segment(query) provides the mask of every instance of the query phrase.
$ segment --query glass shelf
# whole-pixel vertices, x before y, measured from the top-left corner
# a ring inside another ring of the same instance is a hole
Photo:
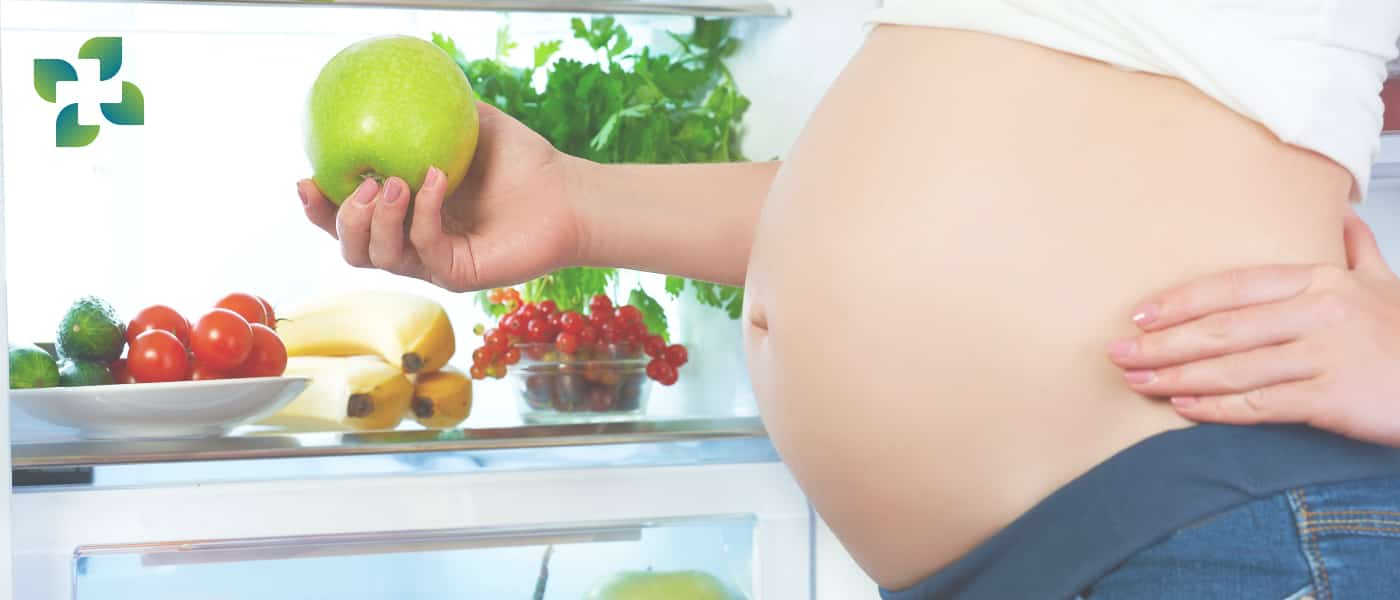
[[[760,419],[753,417],[738,418],[644,420],[593,424],[537,425],[433,431],[397,431],[362,433],[307,433],[252,435],[190,440],[80,440],[12,443],[13,469],[61,468],[164,463],[409,454],[641,444],[753,438],[767,438]]]
[[[346,600],[393,597],[434,598],[515,598],[544,600],[582,597],[610,576],[623,571],[702,572],[744,597],[752,597],[755,516],[737,514],[624,522],[433,531],[412,531],[79,547],[73,557],[75,599],[126,597],[155,599],[204,597],[212,590],[236,590],[239,597],[272,599],[337,598]]]

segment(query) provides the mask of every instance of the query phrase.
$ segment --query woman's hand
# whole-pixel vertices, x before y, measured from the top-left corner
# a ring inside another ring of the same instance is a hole
[[[1178,413],[1191,420],[1232,424],[1303,423],[1365,441],[1400,446],[1400,279],[1387,267],[1369,227],[1353,214],[1344,223],[1349,267],[1323,266],[1276,266],[1238,270],[1207,277],[1162,294],[1136,311],[1133,319],[1145,333],[1111,345],[1110,359],[1124,370],[1130,388],[1147,395],[1170,398]]]
[[[468,291],[513,284],[570,264],[578,258],[580,242],[579,226],[567,190],[569,163],[573,161],[523,124],[485,103],[478,103],[480,129],[478,147],[468,174],[454,194],[444,198],[444,176],[434,167],[411,204],[408,186],[401,178],[388,177],[382,186],[367,178],[337,211],[309,178],[296,185],[309,220],[340,241],[344,260],[353,266],[380,269],[425,280],[451,291]],[[411,228],[403,227],[411,205],[413,213]]]

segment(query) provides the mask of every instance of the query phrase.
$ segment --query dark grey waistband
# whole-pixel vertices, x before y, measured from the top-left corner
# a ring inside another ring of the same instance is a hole
[[[1161,540],[1183,526],[1236,506],[1301,486],[1400,475],[1400,449],[1370,445],[1303,426],[1254,426],[1203,425],[1160,433],[1122,451],[1070,482],[966,555],[924,581],[900,591],[880,590],[884,600],[999,600],[1071,598],[1138,551]]]

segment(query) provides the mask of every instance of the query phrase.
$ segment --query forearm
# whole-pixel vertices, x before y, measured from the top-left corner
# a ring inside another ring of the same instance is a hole
[[[616,267],[677,275],[718,283],[743,285],[757,219],[780,162],[664,165],[607,165],[571,158],[567,187],[579,224],[579,265]]]

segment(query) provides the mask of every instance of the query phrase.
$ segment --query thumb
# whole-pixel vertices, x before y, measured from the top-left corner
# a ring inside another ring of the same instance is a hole
[[[1353,212],[1344,219],[1344,237],[1348,266],[1353,270],[1373,275],[1393,276],[1380,250],[1373,232],[1367,224]]]

